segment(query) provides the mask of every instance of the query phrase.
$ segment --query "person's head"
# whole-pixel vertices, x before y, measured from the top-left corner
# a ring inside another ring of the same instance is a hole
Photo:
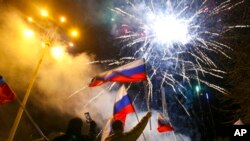
[[[116,120],[112,122],[112,128],[114,132],[119,131],[123,131],[123,122],[119,120]]]
[[[83,122],[80,118],[76,117],[76,118],[71,119],[69,122],[66,133],[69,134],[81,134],[83,123]]]

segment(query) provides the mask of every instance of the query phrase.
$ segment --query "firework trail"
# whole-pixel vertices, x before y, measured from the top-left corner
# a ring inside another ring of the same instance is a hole
[[[122,0],[116,0],[114,3],[114,8],[110,8],[113,16],[112,18],[114,29],[114,35],[121,46],[120,56],[128,56],[112,60],[105,60],[90,62],[89,64],[97,63],[106,64],[110,67],[118,66],[139,58],[144,58],[146,62],[146,66],[148,75],[148,84],[143,85],[148,87],[148,95],[144,95],[143,102],[147,101],[147,108],[152,108],[156,110],[163,110],[163,107],[155,108],[154,101],[160,97],[155,95],[159,94],[159,90],[163,88],[166,92],[168,106],[169,116],[170,119],[176,119],[171,121],[175,128],[175,133],[181,133],[188,136],[193,140],[201,140],[203,133],[198,133],[202,131],[208,131],[208,128],[204,126],[202,106],[199,99],[200,95],[194,96],[192,89],[194,84],[202,85],[218,91],[223,94],[228,94],[228,91],[214,81],[222,80],[226,73],[225,71],[221,70],[219,58],[224,58],[231,59],[229,54],[232,49],[223,39],[227,38],[226,34],[232,30],[239,28],[249,28],[250,26],[241,24],[230,25],[223,21],[223,15],[235,8],[244,4],[244,0],[233,1],[227,0],[223,2],[219,2],[215,0]],[[133,102],[136,105],[141,96],[136,95]],[[194,102],[195,100],[199,101],[198,109],[194,110],[195,105]],[[163,138],[157,135],[153,140],[157,139],[162,140]],[[201,118],[196,112],[201,112]],[[146,108],[140,106],[140,110]],[[211,135],[209,132],[204,135]],[[186,121],[184,123],[179,121]]]
[[[217,58],[224,58],[231,59],[229,52],[232,51],[231,47],[223,41],[229,31],[239,28],[249,28],[250,26],[241,24],[229,25],[224,23],[222,16],[234,8],[243,4],[245,0],[234,1],[228,0],[220,3],[215,0],[127,0],[116,0],[114,3],[115,7],[110,9],[113,14],[114,27],[116,27],[114,34],[116,38],[121,44],[121,56],[130,56],[118,59],[120,60],[107,60],[92,62],[90,63],[105,63],[109,66],[123,64],[137,58],[144,58],[146,62],[147,71],[149,78],[149,82],[147,85],[149,88],[148,92],[150,93],[146,99],[151,99],[153,102],[156,97],[153,96],[155,92],[163,87],[167,92],[169,107],[176,107],[177,103],[189,119],[193,120],[198,117],[192,108],[192,103],[194,96],[188,94],[193,87],[192,84],[204,85],[218,91],[223,94],[228,94],[228,91],[218,84],[210,80],[222,80],[226,72],[220,69],[220,63]],[[199,126],[192,130],[187,125],[187,131],[180,131],[186,135],[198,134]],[[190,137],[194,140],[201,140],[200,134],[195,137]],[[176,120],[185,120],[180,115]],[[204,120],[202,116],[198,121]],[[172,119],[175,115],[169,115]],[[191,124],[198,124],[191,121]],[[175,125],[181,124],[176,122]],[[170,101],[178,101],[174,103]],[[178,129],[174,130],[178,133]],[[175,95],[170,96],[171,93]],[[149,107],[149,100],[147,102]]]
[[[230,56],[226,53],[231,50],[230,46],[222,42],[215,40],[224,36],[224,34],[230,30],[237,28],[248,28],[250,25],[224,25],[221,21],[220,15],[245,2],[244,1],[232,2],[229,0],[216,5],[213,0],[207,0],[203,1],[197,0],[131,0],[132,1],[127,0],[126,2],[117,2],[116,7],[111,9],[115,15],[114,18],[119,25],[116,34],[118,39],[121,40],[124,45],[122,48],[122,52],[126,52],[129,50],[133,50],[135,58],[145,58],[146,62],[152,71],[150,78],[157,75],[161,80],[161,86],[168,85],[177,93],[182,93],[183,89],[179,89],[175,86],[185,87],[182,83],[186,83],[191,87],[192,82],[197,82],[195,83],[206,85],[224,94],[229,93],[225,89],[206,80],[205,77],[210,76],[219,78],[223,78],[223,74],[227,73],[220,69],[215,56],[223,56],[230,59]]]

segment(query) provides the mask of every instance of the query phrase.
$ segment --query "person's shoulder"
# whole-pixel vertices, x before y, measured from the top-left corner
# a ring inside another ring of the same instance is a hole
[[[134,132],[130,130],[130,131],[124,133],[123,135],[127,137],[128,136],[129,136],[134,133]]]
[[[123,133],[117,133],[119,134],[115,133],[117,134],[112,134],[104,140],[107,141],[119,141],[117,140],[122,141],[126,139],[126,135]]]

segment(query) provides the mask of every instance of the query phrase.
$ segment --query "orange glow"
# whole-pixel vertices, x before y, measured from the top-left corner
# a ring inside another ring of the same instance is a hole
[[[41,15],[44,17],[48,17],[48,13],[47,10],[43,9],[41,11]]]
[[[79,35],[79,33],[77,29],[73,29],[70,31],[70,35],[75,38],[77,38]]]
[[[57,59],[61,59],[62,58],[64,54],[64,50],[63,47],[59,46],[54,46],[56,47],[52,47],[50,51],[51,51],[52,56]]]
[[[71,47],[75,46],[74,45],[74,43],[70,42],[67,44]]]
[[[65,23],[66,22],[66,18],[63,16],[60,17],[60,22],[63,23]]]
[[[33,18],[32,17],[28,17],[27,19],[29,22],[33,22]]]
[[[24,35],[29,38],[34,36],[34,32],[33,31],[29,29],[25,29],[24,31]]]

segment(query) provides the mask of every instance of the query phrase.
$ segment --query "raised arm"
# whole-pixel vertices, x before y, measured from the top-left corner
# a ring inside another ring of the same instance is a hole
[[[135,127],[128,132],[126,133],[125,134],[127,138],[127,140],[136,140],[142,133],[147,124],[149,119],[151,116],[151,112],[147,112],[147,113]]]

